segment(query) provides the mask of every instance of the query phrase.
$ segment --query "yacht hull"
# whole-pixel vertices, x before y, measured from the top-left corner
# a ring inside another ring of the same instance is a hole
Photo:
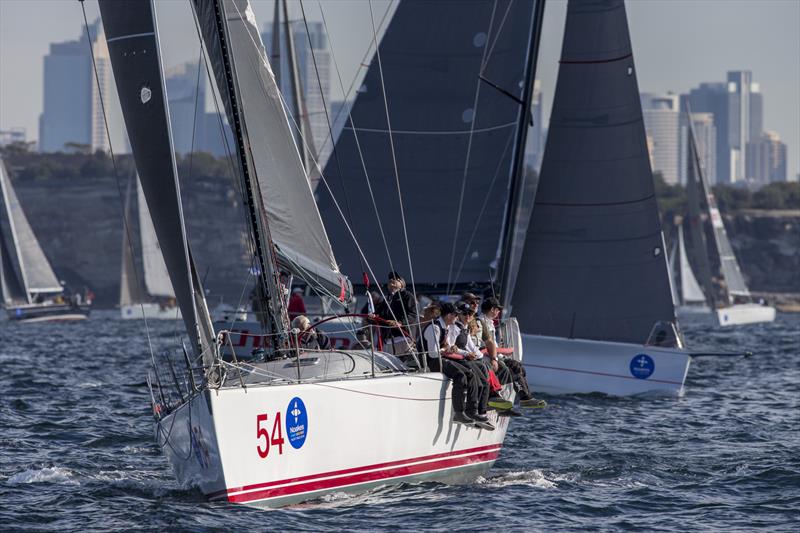
[[[753,303],[751,304],[739,304],[715,310],[720,326],[731,326],[757,323],[774,322],[776,315],[776,310],[772,307]]]
[[[576,339],[570,339],[522,334],[522,340],[528,381],[534,393],[561,394],[600,393],[617,396],[648,394],[663,395],[682,395],[684,382],[690,363],[690,355],[683,350],[630,344]]]
[[[163,307],[157,303],[145,303],[143,304],[120,305],[120,314],[122,319],[142,319],[143,317],[147,319],[168,320],[182,319],[181,311],[175,307]]]
[[[489,414],[497,430],[491,431],[453,424],[449,382],[438,372],[287,385],[263,385],[211,390],[195,396],[157,424],[157,441],[170,461],[181,485],[199,488],[209,499],[266,507],[277,507],[314,499],[333,492],[357,493],[377,486],[426,480],[454,483],[471,482],[490,468],[500,452],[510,418]]]
[[[29,305],[15,306],[6,308],[7,315],[10,320],[18,321],[24,323],[68,321],[77,321],[87,319],[90,313],[91,305],[51,304],[31,304]]]

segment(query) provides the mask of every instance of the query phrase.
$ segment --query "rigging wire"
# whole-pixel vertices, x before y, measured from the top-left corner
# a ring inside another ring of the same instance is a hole
[[[87,43],[92,61],[93,71],[104,123],[105,130],[118,194],[126,239],[132,255],[135,255],[129,220],[125,212],[121,185],[119,179],[119,174],[113,149],[105,104],[102,92],[96,61],[92,44],[92,39],[87,18],[84,0],[79,0],[81,7],[85,25],[87,37]],[[140,302],[140,304],[152,365],[156,365],[149,326],[146,317],[144,307],[144,302]],[[134,267],[134,277],[137,287],[137,293],[142,287],[137,270]]]
[[[369,0],[370,14],[372,25],[373,35],[373,39],[379,70],[384,107],[388,130],[396,185],[400,209],[401,221],[403,231],[412,289],[415,303],[415,307],[418,302],[409,242],[406,223],[398,170],[395,149],[394,145],[384,79],[379,45],[377,39],[377,31],[375,26],[373,10],[372,4],[372,0]],[[404,305],[403,307],[404,313],[406,312]]]
[[[358,137],[358,133],[352,116],[351,109],[347,109],[347,118],[350,124],[364,174],[366,183],[373,208],[375,212],[377,223],[391,271],[395,270],[389,249],[379,210],[378,209],[368,172],[362,148]],[[341,90],[344,94],[344,88],[340,70],[334,54],[333,46],[321,2],[317,1],[331,52],[331,56],[337,76]],[[340,179],[344,184],[344,176],[340,173]],[[384,19],[389,10],[387,8]],[[383,18],[380,23],[383,24]],[[336,144],[334,143],[334,150]]]

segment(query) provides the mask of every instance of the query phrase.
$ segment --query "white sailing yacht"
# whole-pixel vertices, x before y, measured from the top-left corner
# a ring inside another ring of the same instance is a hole
[[[66,295],[64,289],[56,276],[39,243],[29,223],[15,192],[2,159],[0,159],[0,202],[2,206],[0,213],[0,290],[5,308],[9,319],[24,322],[65,321],[81,320],[88,317],[92,303],[82,294]]]
[[[529,382],[533,390],[554,394],[599,392],[611,395],[658,394],[681,394],[690,361],[677,328],[665,249],[646,143],[639,93],[623,0],[593,2],[569,1],[559,71],[541,172],[514,291],[509,296],[522,331]]]
[[[673,299],[678,317],[701,313],[710,313],[710,309],[706,304],[705,296],[690,265],[686,251],[683,221],[677,227],[677,241],[670,257],[670,270],[673,275]]]
[[[368,350],[297,350],[296,331],[290,331],[277,266],[279,262],[319,289],[349,297],[350,283],[339,273],[266,56],[252,8],[247,0],[192,0],[196,19],[224,107],[234,131],[234,158],[245,206],[267,342],[267,360],[241,362],[226,352],[213,328],[187,239],[171,138],[153,0],[100,0],[100,8],[122,109],[142,187],[191,343],[186,382],[151,375],[151,390],[158,440],[182,484],[196,486],[209,498],[265,506],[276,506],[311,499],[332,491],[359,491],[378,485],[421,480],[468,481],[490,468],[500,452],[509,418],[495,419],[495,432],[451,423],[450,383],[439,373],[410,373],[392,356]],[[521,346],[513,319],[504,324],[504,339],[520,353]]]
[[[714,309],[716,317],[720,326],[729,326],[768,322],[775,321],[776,309],[763,303],[754,302],[741,271],[725,229],[723,220],[716,203],[713,193],[701,168],[690,120],[689,121],[688,149],[687,196],[688,219],[693,256],[699,265],[704,289],[704,297],[710,309]]]
[[[139,286],[139,277],[135,275],[134,255],[128,240],[128,230],[123,231],[121,276],[120,283],[120,314],[123,319],[180,319],[181,315],[158,242],[139,179],[135,177],[137,194],[137,207],[144,278],[144,291]],[[129,183],[125,204],[126,221],[130,220],[131,187]]]

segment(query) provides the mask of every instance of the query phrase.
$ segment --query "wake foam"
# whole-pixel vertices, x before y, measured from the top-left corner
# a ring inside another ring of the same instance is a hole
[[[7,482],[9,484],[49,483],[55,484],[78,485],[79,481],[75,479],[75,475],[69,470],[61,467],[45,467],[40,469],[30,470],[26,470],[10,477]]]

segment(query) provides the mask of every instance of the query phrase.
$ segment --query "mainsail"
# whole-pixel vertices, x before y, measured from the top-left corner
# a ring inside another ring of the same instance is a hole
[[[110,57],[125,122],[141,184],[185,325],[193,340],[193,348],[204,355],[204,362],[211,364],[214,354],[208,349],[215,344],[215,335],[207,309],[202,288],[191,258],[185,231],[177,170],[174,155],[156,25],[155,12],[151,1],[131,0],[100,0],[99,5],[109,49]]]
[[[349,118],[322,173],[331,191],[321,182],[318,188],[320,210],[336,249],[354,250],[353,240],[340,214],[337,202],[372,268],[381,275],[392,268],[408,273],[406,242],[401,217],[404,212],[415,283],[429,286],[489,281],[501,237],[513,165],[515,134],[521,119],[528,44],[531,39],[536,2],[501,0],[427,0],[400,2],[379,45],[380,58],[376,54],[357,93]],[[360,278],[363,268],[354,253],[342,263],[343,273]]]
[[[262,213],[266,218],[271,239],[277,250],[281,266],[309,282],[317,282],[335,296],[349,298],[349,283],[339,271],[302,162],[289,125],[283,102],[263,45],[253,11],[247,0],[194,0],[197,16],[229,122],[241,128],[242,142],[248,150],[243,162],[257,180]],[[215,16],[218,9],[225,13],[227,56],[223,56]],[[224,58],[235,65],[234,80],[224,66]],[[230,94],[229,83],[238,90],[238,94]],[[232,107],[235,96],[238,109]]]
[[[14,190],[3,162],[0,160],[0,190],[5,211],[7,228],[12,241],[4,253],[13,250],[14,256],[10,258],[17,266],[22,286],[26,298],[30,303],[32,294],[61,292],[63,290],[30,225]]]
[[[714,303],[718,296],[728,303],[733,303],[733,296],[749,296],[750,292],[745,282],[726,232],[722,218],[712,191],[701,167],[693,132],[689,120],[690,127],[687,141],[688,145],[687,201],[693,248],[698,261],[700,263],[706,288],[706,298],[710,307],[715,308]],[[713,254],[718,263],[721,286],[716,285],[713,281],[709,253]],[[711,244],[709,248],[706,235],[710,236]],[[717,294],[718,288],[721,294]]]
[[[524,333],[644,344],[656,322],[675,320],[663,235],[659,219],[624,4],[622,0],[569,1],[561,59],[544,158],[515,291],[512,297],[513,310]]]

